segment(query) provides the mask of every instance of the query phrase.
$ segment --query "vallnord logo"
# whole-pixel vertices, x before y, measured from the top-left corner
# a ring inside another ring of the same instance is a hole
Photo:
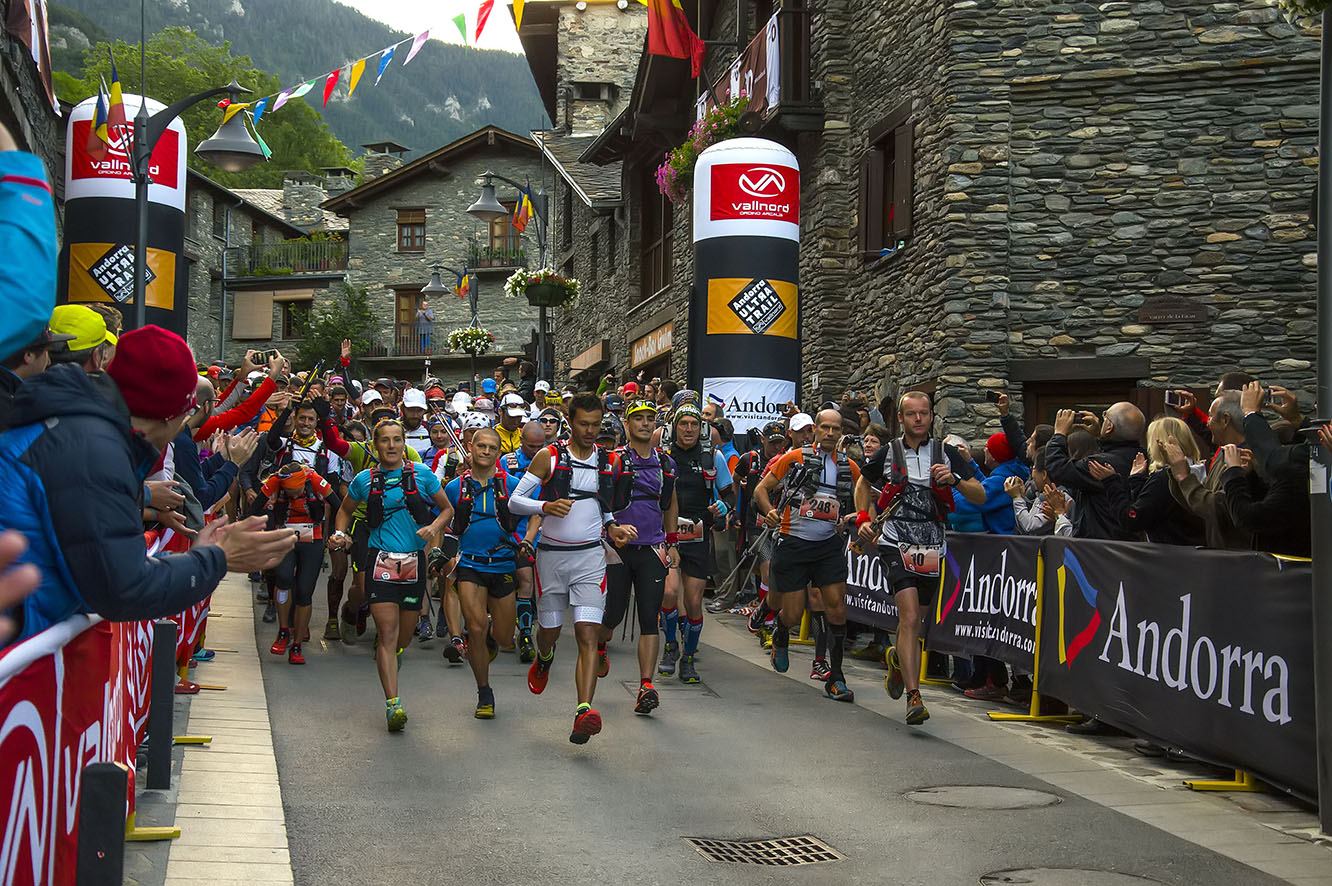
[[[786,179],[779,170],[769,167],[754,167],[739,176],[738,183],[741,190],[755,198],[770,198],[778,196],[786,190]]]

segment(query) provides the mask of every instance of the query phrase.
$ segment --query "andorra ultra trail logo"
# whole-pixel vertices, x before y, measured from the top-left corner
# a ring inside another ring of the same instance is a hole
[[[1097,605],[1099,591],[1090,584],[1073,550],[1065,549],[1063,553],[1064,563],[1056,570],[1059,612],[1058,635],[1059,663],[1070,667],[1079,654],[1093,639],[1102,621]],[[1070,619],[1075,619],[1074,626],[1082,621],[1073,615],[1075,596],[1066,592],[1070,574],[1080,595],[1091,609],[1090,619],[1081,628],[1074,631],[1069,628]]]

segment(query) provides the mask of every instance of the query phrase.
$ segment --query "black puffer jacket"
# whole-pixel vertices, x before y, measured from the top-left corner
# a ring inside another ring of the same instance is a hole
[[[1130,541],[1142,540],[1142,534],[1124,528],[1119,517],[1118,501],[1108,494],[1103,484],[1089,473],[1086,458],[1075,462],[1069,458],[1066,435],[1055,433],[1046,446],[1046,471],[1053,482],[1074,492],[1076,500],[1073,523],[1075,537]],[[1135,457],[1142,449],[1137,443],[1102,440],[1103,450],[1088,458],[1112,466],[1122,479],[1128,480]]]

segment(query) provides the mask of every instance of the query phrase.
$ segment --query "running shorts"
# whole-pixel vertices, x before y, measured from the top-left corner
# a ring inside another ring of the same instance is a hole
[[[846,582],[848,575],[845,537],[839,534],[825,540],[815,542],[785,535],[779,537],[771,560],[769,584],[771,590],[780,593],[803,591],[809,585],[822,588],[831,585]]]

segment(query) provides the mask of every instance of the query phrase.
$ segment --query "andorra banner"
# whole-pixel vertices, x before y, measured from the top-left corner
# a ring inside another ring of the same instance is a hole
[[[1310,566],[1257,553],[1195,550],[1172,546],[1048,539],[1041,544],[1044,570],[1038,684],[1041,691],[1117,727],[1205,760],[1246,771],[1311,801],[1317,794],[1312,647],[1312,579]]]
[[[865,548],[863,552],[857,553],[848,547],[846,554],[848,565],[848,580],[845,598],[848,621],[854,622],[887,631],[896,631],[898,626],[898,615],[896,606],[886,587],[884,573],[877,549]]]
[[[942,586],[930,618],[928,645],[931,650],[964,656],[981,655],[1001,661],[1030,675],[1034,667],[1038,553],[1042,539],[1038,537],[958,533],[948,533]]]

